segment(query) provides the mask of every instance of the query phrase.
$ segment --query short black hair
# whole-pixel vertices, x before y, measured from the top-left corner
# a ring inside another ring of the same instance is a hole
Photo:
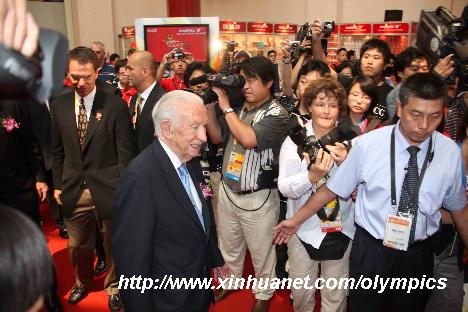
[[[272,53],[278,54],[277,53],[275,50],[270,50],[267,52],[267,56],[268,56]]]
[[[389,63],[391,55],[391,51],[386,41],[380,40],[381,39],[372,38],[374,39],[367,40],[362,46],[360,50],[360,54],[361,60],[363,55],[367,50],[373,49],[377,49],[383,56],[385,65]]]
[[[0,205],[0,281],[0,293],[1,311],[8,312],[27,311],[41,296],[49,292],[52,284],[53,266],[52,259],[43,235],[38,227],[27,217],[19,211]]]
[[[118,60],[115,65],[115,72],[117,76],[119,73],[120,68],[125,67],[127,66],[128,60],[126,59],[120,59],[122,60]]]
[[[319,60],[313,60],[303,65],[299,72],[298,77],[300,77],[309,73],[313,71],[317,71],[322,77],[326,75],[326,74],[330,74],[330,69],[328,65],[324,62]]]
[[[93,50],[89,47],[79,46],[69,51],[68,61],[68,65],[72,59],[73,60],[77,61],[80,65],[83,65],[88,63],[92,63],[94,69],[98,69],[98,64],[97,57]]]
[[[418,48],[414,47],[408,47],[408,48],[401,52],[396,58],[395,66],[395,70],[398,72],[403,72],[405,68],[410,66],[413,61],[419,59],[425,59],[428,63],[430,66],[430,61],[427,55],[423,51]]]
[[[336,52],[336,54],[339,54],[339,52],[343,51],[347,52],[346,48],[339,48]]]
[[[443,99],[444,104],[446,101],[448,96],[447,91],[447,87],[445,83],[441,77],[431,72],[432,73],[417,73],[411,76],[404,81],[401,86],[399,94],[399,99],[402,107],[408,103],[410,97],[414,97],[427,100],[432,100]]]
[[[116,58],[120,58],[120,56],[118,54],[114,53],[110,55],[109,59],[110,61],[114,61]]]
[[[352,88],[355,84],[359,83],[362,92],[369,96],[371,98],[371,102],[369,108],[365,114],[363,115],[367,118],[368,113],[372,111],[375,106],[379,103],[379,96],[378,89],[377,85],[373,79],[368,76],[364,75],[360,75],[353,78],[347,87],[347,94],[349,95],[350,92]]]
[[[206,74],[215,74],[216,72],[215,70],[210,67],[208,63],[202,62],[200,62],[196,61],[198,62],[193,62],[188,66],[186,71],[184,75],[184,83],[187,88],[188,88],[190,84],[189,81],[190,77],[195,70],[200,70],[204,72]]]
[[[355,56],[355,51],[354,50],[351,50],[347,51],[347,58],[349,59],[353,56]]]
[[[249,59],[247,59],[240,63],[240,70],[243,71],[244,75],[249,78],[260,78],[263,84],[265,85],[271,81],[274,82],[275,78],[275,67],[273,63],[269,59],[264,56],[256,56]],[[274,84],[273,82],[270,88],[270,93],[273,94],[274,92]]]
[[[343,62],[337,66],[336,67],[335,69],[337,73],[341,73],[342,70],[348,67],[352,70],[353,68],[351,62],[347,61],[345,61]]]

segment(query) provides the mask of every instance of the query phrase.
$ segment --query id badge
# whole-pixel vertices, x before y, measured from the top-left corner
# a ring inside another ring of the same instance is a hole
[[[226,177],[236,182],[239,182],[244,161],[245,156],[242,154],[234,152],[231,152],[231,153],[227,167],[226,173]]]
[[[412,222],[412,218],[400,216],[389,215],[387,218],[384,240],[383,241],[383,245],[390,248],[407,251],[408,247],[411,227]]]
[[[333,221],[329,220],[320,220],[321,231],[327,233],[337,232],[341,232],[342,230],[341,216],[341,212],[339,211],[336,216],[336,217]],[[336,199],[327,204],[327,205],[324,210],[325,210],[326,215],[328,216],[332,213],[333,209],[337,209],[336,207],[336,203],[337,199]]]

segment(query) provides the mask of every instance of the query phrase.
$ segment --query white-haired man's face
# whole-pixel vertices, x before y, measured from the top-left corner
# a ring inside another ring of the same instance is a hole
[[[165,139],[164,141],[168,144],[171,149],[179,158],[182,162],[186,162],[195,157],[199,156],[202,144],[207,141],[206,132],[206,125],[208,121],[208,116],[206,108],[198,103],[183,103],[178,110],[178,120],[174,121],[168,120],[163,120],[161,124],[162,135]]]

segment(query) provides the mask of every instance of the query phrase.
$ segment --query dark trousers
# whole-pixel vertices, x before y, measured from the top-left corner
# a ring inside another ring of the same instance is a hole
[[[41,222],[40,218],[39,209],[39,204],[38,195],[34,183],[30,183],[21,188],[16,188],[15,186],[4,183],[0,189],[0,203],[4,205],[20,211],[30,218],[40,227]]]
[[[366,231],[357,225],[357,227],[351,251],[350,260],[350,277],[358,281],[360,277],[367,278],[374,281],[377,275],[381,278],[406,278],[406,288],[402,289],[401,284],[399,290],[394,289],[390,289],[391,280],[390,279],[385,290],[379,294],[379,290],[372,287],[367,290],[362,288],[349,290],[349,312],[357,311],[362,312],[389,311],[402,312],[423,311],[431,291],[424,287],[423,291],[419,288],[407,294],[409,278],[418,278],[420,283],[424,274],[426,281],[432,277],[433,263],[434,259],[433,254],[433,246],[431,238],[421,241],[416,242],[408,248],[408,251],[400,251],[383,246],[382,240],[378,240],[373,237]],[[397,288],[395,283],[394,288]]]

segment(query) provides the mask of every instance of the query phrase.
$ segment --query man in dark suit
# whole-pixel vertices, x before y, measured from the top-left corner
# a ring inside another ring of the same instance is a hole
[[[54,195],[58,203],[62,205],[62,210],[69,237],[68,249],[75,269],[75,284],[70,293],[69,302],[74,305],[83,298],[91,285],[93,277],[93,249],[95,241],[96,221],[103,237],[108,271],[104,284],[109,296],[109,306],[112,311],[120,309],[121,303],[113,265],[110,238],[115,189],[119,176],[136,153],[135,141],[126,104],[118,97],[105,92],[94,85],[97,76],[96,57],[91,48],[77,47],[69,52],[68,75],[73,84],[75,92],[65,94],[55,99],[51,105],[52,121],[52,139]]]
[[[209,278],[212,267],[216,277],[229,275],[229,269],[225,265],[217,245],[216,230],[212,211],[202,191],[200,166],[197,160],[202,144],[206,141],[205,126],[209,119],[201,98],[191,93],[178,90],[164,95],[152,112],[152,117],[156,126],[157,139],[133,160],[119,181],[116,193],[116,205],[114,216],[112,243],[117,274],[120,282],[133,276],[139,276],[161,281],[165,278]],[[170,289],[169,285],[167,289],[142,291],[121,287],[126,312],[141,311],[209,311],[212,290],[188,289]]]
[[[154,106],[166,91],[156,82],[156,74],[157,68],[151,53],[146,51],[134,53],[129,57],[127,67],[130,85],[136,88],[138,93],[131,98],[130,107],[130,113],[135,127],[138,149],[139,153],[147,146],[154,141],[154,127],[151,115]]]
[[[0,180],[2,184],[0,188],[0,203],[14,208],[21,211],[28,216],[40,227],[40,218],[38,206],[40,201],[45,200],[47,193],[47,188],[43,157],[37,140],[32,132],[29,105],[25,103],[14,100],[0,102]]]

